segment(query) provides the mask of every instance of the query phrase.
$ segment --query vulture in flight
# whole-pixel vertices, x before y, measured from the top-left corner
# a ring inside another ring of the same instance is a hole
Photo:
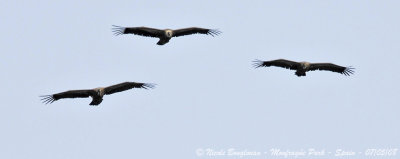
[[[98,105],[102,102],[103,98],[104,95],[108,95],[111,94],[128,90],[134,88],[142,88],[146,89],[155,87],[155,84],[142,83],[130,82],[124,82],[119,84],[118,84],[107,87],[101,87],[92,89],[78,90],[71,90],[51,95],[40,96],[44,98],[42,98],[43,103],[47,104],[52,103],[57,100],[65,98],[83,98],[92,97],[92,101],[89,105],[97,106]]]
[[[309,71],[322,70],[335,72],[349,76],[349,75],[354,73],[353,68],[351,67],[345,67],[337,65],[330,63],[319,63],[299,62],[291,61],[283,59],[279,59],[277,60],[267,61],[255,60],[254,63],[254,67],[258,68],[259,67],[266,67],[275,66],[284,68],[292,70],[296,70],[295,75],[299,76],[306,76],[306,72]]]
[[[221,34],[221,31],[214,29],[209,29],[193,27],[174,30],[170,29],[166,29],[162,30],[153,28],[143,27],[124,27],[113,25],[113,31],[115,35],[128,34],[132,34],[149,37],[157,38],[161,39],[156,43],[159,45],[163,45],[169,42],[169,41],[172,37],[176,37],[194,34],[204,34],[214,36]]]

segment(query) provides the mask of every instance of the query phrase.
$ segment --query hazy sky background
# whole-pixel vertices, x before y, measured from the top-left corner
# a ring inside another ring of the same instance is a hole
[[[0,4],[0,73],[0,96],[2,100],[0,115],[0,158],[79,159],[140,158],[144,159],[165,158],[187,159],[210,158],[206,156],[198,157],[195,152],[198,148],[220,150],[233,149],[255,151],[267,151],[273,148],[296,150],[312,148],[334,152],[339,149],[365,152],[366,148],[400,148],[399,102],[400,96],[400,77],[398,68],[400,55],[400,1],[317,0],[299,1],[205,1],[94,1],[65,0],[61,1],[42,0],[38,1],[2,0]],[[135,89],[104,97],[104,101],[97,107],[89,106],[91,99],[59,100],[50,105],[42,104],[38,95],[52,94],[72,89],[86,89],[115,84],[125,81],[157,83],[156,89],[150,90]],[[129,35],[113,36],[110,25],[131,26],[145,26],[163,29],[168,28],[175,29],[194,26],[219,29],[224,33],[217,37],[196,35],[174,38],[164,46],[155,45],[158,39]],[[306,77],[296,77],[293,71],[280,68],[253,69],[251,60],[270,60],[282,58],[298,61],[327,62],[356,67],[354,76],[346,76],[329,72],[309,72]],[[362,154],[350,158],[366,158]]]

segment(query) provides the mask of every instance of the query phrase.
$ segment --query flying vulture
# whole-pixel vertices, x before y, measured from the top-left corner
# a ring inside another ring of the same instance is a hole
[[[176,37],[194,34],[205,34],[213,36],[219,35],[221,33],[219,30],[213,29],[209,29],[193,27],[174,30],[170,29],[166,29],[162,30],[153,28],[143,27],[124,27],[113,25],[113,31],[115,35],[128,34],[133,34],[142,36],[158,38],[161,39],[156,43],[159,45],[163,45],[169,42],[169,41],[172,37]]]
[[[103,98],[104,95],[108,95],[111,94],[128,90],[134,88],[142,88],[146,89],[155,87],[155,84],[142,83],[130,82],[125,82],[118,84],[107,87],[101,87],[92,89],[80,90],[70,90],[65,92],[57,93],[57,94],[41,96],[42,98],[43,103],[47,104],[52,103],[57,100],[65,98],[83,98],[92,97],[92,101],[89,105],[97,106],[98,105],[102,102]]]
[[[259,67],[265,67],[274,66],[281,67],[292,70],[296,70],[295,75],[299,76],[306,76],[306,72],[309,71],[322,70],[335,72],[343,74],[347,76],[354,73],[353,68],[351,67],[345,67],[337,65],[330,63],[318,63],[300,62],[296,62],[283,59],[279,59],[277,60],[267,61],[255,60],[254,63],[254,67],[258,68]]]

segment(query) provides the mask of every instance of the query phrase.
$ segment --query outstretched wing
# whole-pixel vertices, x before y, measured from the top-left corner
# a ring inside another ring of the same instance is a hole
[[[95,92],[94,90],[72,90],[64,92],[63,92],[51,95],[40,96],[44,98],[40,99],[46,104],[52,103],[57,100],[65,98],[86,98],[96,93]]]
[[[161,30],[152,28],[144,27],[124,27],[113,25],[113,31],[115,35],[128,34],[132,34],[149,37],[159,37],[164,34],[162,33],[165,31]]]
[[[354,68],[350,67],[345,67],[337,65],[330,63],[312,63],[310,66],[309,70],[311,71],[320,70],[325,70],[339,73],[343,74],[347,76],[354,73]]]
[[[254,62],[253,66],[256,68],[261,67],[268,67],[273,66],[282,67],[287,69],[296,70],[299,66],[300,64],[297,62],[287,60],[283,59],[277,59],[279,60],[266,61],[256,60],[252,62]]]
[[[105,94],[111,94],[115,93],[120,92],[134,88],[145,88],[143,89],[154,88],[155,86],[155,84],[142,83],[130,82],[124,82],[122,83],[110,86],[105,88]]]
[[[216,29],[208,29],[202,28],[193,27],[189,28],[186,28],[174,30],[174,32],[173,36],[176,37],[188,35],[195,34],[205,34],[209,35],[214,36],[221,34],[222,32]]]

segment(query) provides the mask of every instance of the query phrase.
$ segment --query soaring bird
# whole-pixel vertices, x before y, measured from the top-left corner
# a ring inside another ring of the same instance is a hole
[[[214,36],[221,34],[222,32],[216,29],[209,29],[193,27],[174,30],[170,29],[166,29],[162,30],[153,28],[143,27],[124,27],[113,25],[113,31],[115,35],[128,34],[133,34],[142,36],[158,38],[161,39],[156,43],[159,45],[163,45],[169,42],[169,41],[172,37],[176,37],[194,34],[204,34]]]
[[[292,70],[296,70],[295,75],[299,76],[306,76],[306,72],[309,71],[322,70],[335,72],[343,74],[347,76],[354,73],[353,69],[355,68],[350,67],[345,67],[330,63],[318,63],[300,62],[296,62],[288,60],[283,59],[279,59],[277,60],[267,61],[255,60],[254,63],[254,67],[258,68],[259,67],[265,67],[274,66],[281,67]]]
[[[65,98],[83,98],[92,97],[92,101],[89,105],[97,106],[98,105],[102,102],[103,98],[104,95],[108,95],[111,94],[128,90],[134,88],[142,88],[146,89],[155,87],[155,84],[144,83],[128,82],[124,82],[122,83],[106,87],[101,87],[92,89],[78,90],[71,90],[51,95],[40,96],[44,98],[42,98],[43,103],[47,104],[52,103],[57,100]]]

